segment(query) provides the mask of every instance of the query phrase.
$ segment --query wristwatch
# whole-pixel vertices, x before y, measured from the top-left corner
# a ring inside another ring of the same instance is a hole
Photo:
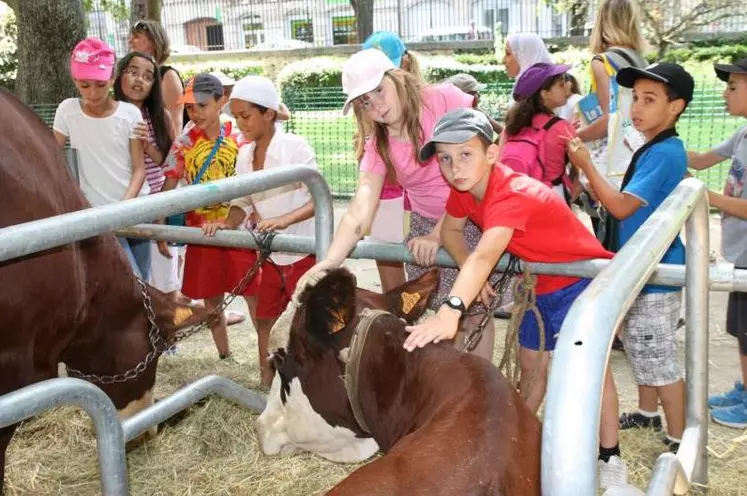
[[[457,296],[450,296],[442,303],[455,310],[457,310],[463,313],[466,311],[466,307],[462,299]]]

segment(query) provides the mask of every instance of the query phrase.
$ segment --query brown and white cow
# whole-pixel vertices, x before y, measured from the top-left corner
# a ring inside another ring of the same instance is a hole
[[[351,360],[351,341],[365,308],[387,308],[402,316],[396,302],[417,301],[406,317],[413,320],[423,314],[428,295],[437,283],[433,271],[383,297],[356,287],[355,277],[345,269],[332,270],[300,293],[287,342],[287,348],[276,352],[271,359],[276,372],[266,408],[257,421],[262,450],[268,455],[287,454],[301,450],[314,452],[335,462],[356,462],[368,459],[380,448],[386,455],[357,470],[331,490],[332,495],[538,495],[540,491],[540,451],[541,423],[492,363],[476,356],[459,352],[448,343],[433,344],[409,353],[402,347],[406,334],[403,320],[394,315],[380,315],[372,323],[357,366],[357,394],[348,395],[344,382]],[[357,420],[351,404],[357,401],[358,418],[368,425],[369,435]]]
[[[149,327],[143,304],[143,295],[123,251],[113,235],[109,234],[0,263],[0,395],[39,381],[57,376],[58,361],[86,373],[109,375],[121,373],[142,361],[150,349],[148,337]],[[39,117],[10,94],[0,91],[0,196],[4,204],[0,212],[0,228],[90,207],[67,169],[63,154],[51,132]],[[132,413],[152,403],[151,390],[155,380],[156,365],[156,360],[136,379],[122,383],[100,386],[110,397],[120,412]],[[147,287],[162,337],[205,316],[203,308],[178,306],[160,292]],[[0,495],[2,493],[6,449],[16,427],[0,428]]]

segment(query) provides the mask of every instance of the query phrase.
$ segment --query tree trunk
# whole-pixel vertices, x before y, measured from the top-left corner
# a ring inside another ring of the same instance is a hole
[[[132,0],[130,9],[131,15],[131,23],[133,24],[139,20],[146,19],[154,20],[160,22],[161,20],[161,8],[162,0]]]
[[[70,76],[69,69],[70,54],[76,43],[86,37],[85,19],[81,0],[22,0],[15,5],[18,30],[18,68],[16,84],[16,93],[26,104],[59,103],[64,99],[75,95],[75,88]]]
[[[358,41],[362,44],[373,32],[373,14],[374,0],[349,0],[356,16]]]

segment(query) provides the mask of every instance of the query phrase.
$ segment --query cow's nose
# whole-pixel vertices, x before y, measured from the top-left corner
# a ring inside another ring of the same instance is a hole
[[[263,453],[268,456],[292,454],[297,450],[291,442],[285,430],[282,416],[275,417],[267,415],[267,410],[257,419],[256,426],[260,443],[260,447]]]

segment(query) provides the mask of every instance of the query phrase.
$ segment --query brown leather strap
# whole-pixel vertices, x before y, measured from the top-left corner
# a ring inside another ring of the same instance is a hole
[[[391,314],[387,312],[379,310],[364,309],[360,315],[359,321],[353,334],[347,354],[347,361],[344,380],[345,387],[350,405],[355,418],[357,422],[363,431],[370,434],[371,432],[369,427],[365,420],[358,398],[358,380],[360,360],[367,338],[370,329],[375,320],[382,316]]]

